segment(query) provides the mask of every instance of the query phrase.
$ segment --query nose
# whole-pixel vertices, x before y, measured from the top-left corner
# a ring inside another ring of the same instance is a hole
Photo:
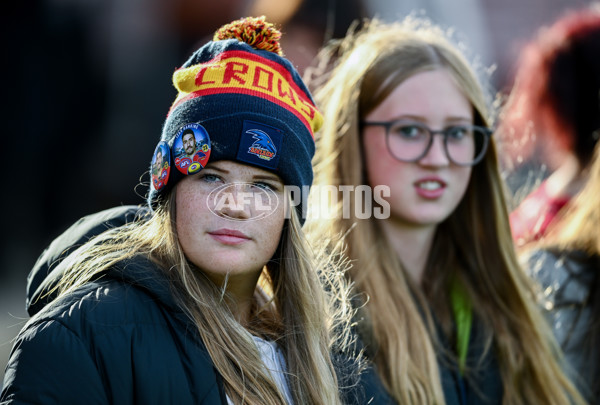
[[[447,155],[444,144],[444,134],[436,133],[432,135],[433,139],[429,149],[427,152],[419,161],[420,164],[428,166],[445,166],[449,165],[450,161]]]
[[[221,217],[239,220],[244,220],[250,218],[252,215],[251,211],[252,197],[251,193],[247,189],[244,184],[232,184],[225,188],[219,197],[215,200],[215,210]]]

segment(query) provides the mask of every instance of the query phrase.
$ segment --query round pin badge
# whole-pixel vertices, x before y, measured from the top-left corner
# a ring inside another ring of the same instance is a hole
[[[168,143],[162,141],[157,144],[151,163],[151,180],[153,188],[158,191],[165,187],[168,182],[170,173],[171,161]]]
[[[182,174],[187,175],[196,173],[206,166],[210,156],[211,148],[210,139],[208,133],[204,127],[196,123],[192,123],[184,126],[180,129],[175,138],[173,143],[174,159],[175,166]]]

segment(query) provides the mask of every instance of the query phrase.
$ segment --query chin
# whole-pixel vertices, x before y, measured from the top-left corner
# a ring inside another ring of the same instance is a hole
[[[438,225],[443,222],[448,218],[450,214],[442,214],[438,215],[433,215],[425,216],[421,218],[421,222],[425,225]]]
[[[446,220],[449,216],[449,214],[446,215],[442,214],[425,214],[427,215],[422,214],[418,214],[408,218],[406,222],[418,226],[429,227],[433,226],[437,226]]]
[[[262,267],[255,266],[249,265],[248,261],[241,262],[232,262],[228,261],[230,262],[213,263],[209,266],[205,267],[201,267],[201,271],[202,271],[208,275],[213,275],[223,277],[228,276],[245,275],[255,273],[259,273],[262,271]]]

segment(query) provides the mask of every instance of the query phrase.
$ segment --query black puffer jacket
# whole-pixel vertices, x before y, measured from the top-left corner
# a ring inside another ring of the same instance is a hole
[[[39,259],[28,280],[27,308],[32,318],[17,337],[6,370],[0,404],[34,403],[57,404],[227,404],[223,383],[191,321],[176,304],[170,290],[169,282],[155,264],[142,257],[119,263],[97,279],[60,298],[42,293],[58,280],[63,271],[62,259],[91,237],[110,227],[118,226],[146,212],[143,208],[129,206],[112,209],[82,219],[54,241]],[[347,402],[362,404],[376,396],[374,403],[387,403],[388,399],[371,371],[367,370],[355,387],[344,392]]]

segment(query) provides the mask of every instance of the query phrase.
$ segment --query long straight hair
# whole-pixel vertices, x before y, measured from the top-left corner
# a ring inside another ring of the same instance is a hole
[[[399,403],[445,404],[436,355],[441,348],[431,314],[435,313],[444,334],[453,341],[453,314],[448,310],[450,285],[457,280],[462,285],[472,303],[476,318],[484,325],[485,347],[494,351],[498,360],[504,388],[503,403],[508,404],[544,403],[549,404],[566,404],[573,398],[577,403],[581,398],[563,373],[556,360],[556,346],[549,330],[537,308],[529,281],[519,267],[512,243],[504,196],[505,190],[498,170],[495,146],[492,142],[482,163],[474,168],[464,197],[454,212],[438,227],[426,266],[422,288],[415,285],[402,267],[401,259],[388,243],[377,219],[344,218],[341,212],[331,221],[311,225],[319,233],[331,231],[347,235],[348,253],[353,263],[351,274],[358,290],[367,296],[368,302],[364,308],[375,347],[374,362],[385,385]],[[389,25],[375,20],[322,51],[316,73],[317,77],[315,98],[327,120],[319,135],[316,159],[316,185],[366,185],[359,121],[376,107],[403,81],[420,72],[443,69],[449,73],[471,103],[477,125],[489,125],[488,101],[476,75],[464,56],[448,39],[444,32],[427,21],[409,18]],[[350,200],[350,213],[356,212]]]
[[[199,334],[216,368],[223,378],[226,394],[236,404],[282,404],[286,401],[264,365],[250,333],[276,341],[283,351],[287,367],[287,379],[294,404],[341,404],[339,385],[331,355],[332,351],[344,351],[349,342],[348,330],[351,317],[351,306],[346,303],[347,295],[342,268],[325,256],[317,263],[317,254],[304,237],[296,211],[291,209],[276,255],[266,264],[257,286],[251,319],[246,327],[238,323],[228,304],[230,299],[225,292],[225,286],[217,286],[187,260],[178,241],[175,223],[175,193],[171,192],[167,202],[148,218],[122,227],[109,230],[91,240],[68,258],[68,269],[58,287],[61,294],[67,294],[121,261],[139,255],[150,257],[172,282],[172,291],[181,307],[195,324]]]

